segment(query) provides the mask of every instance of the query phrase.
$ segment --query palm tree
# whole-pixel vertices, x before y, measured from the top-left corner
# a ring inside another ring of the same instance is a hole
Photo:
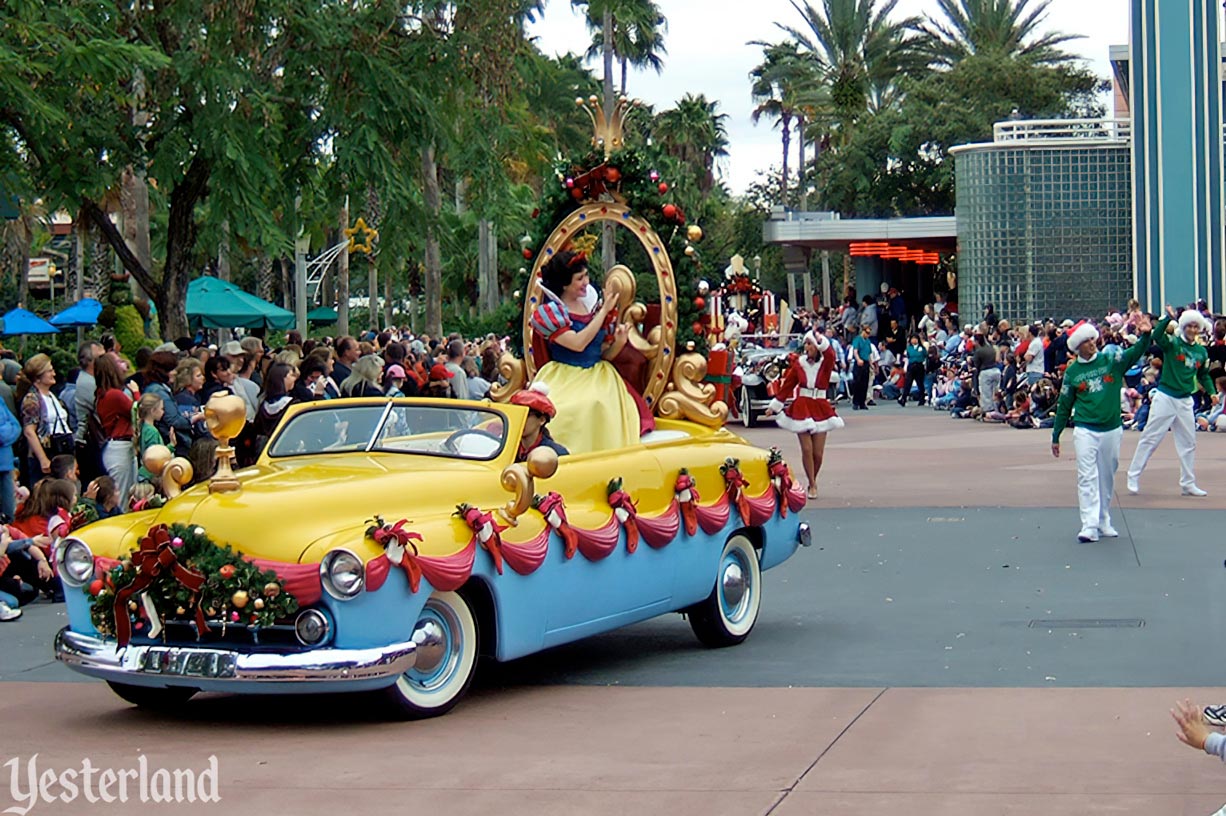
[[[607,6],[611,9],[613,17],[612,49],[615,60],[619,65],[621,74],[620,93],[626,94],[628,67],[650,68],[658,74],[663,70],[663,57],[668,53],[664,45],[664,35],[667,31],[667,21],[654,0],[579,0],[578,4],[586,7],[587,26],[593,42],[585,54],[588,59],[601,57],[604,50],[603,14]]]
[[[653,133],[663,149],[685,167],[696,181],[701,197],[705,198],[715,186],[715,163],[727,154],[728,141],[726,126],[727,114],[717,112],[719,101],[708,101],[704,95],[687,94],[673,108],[657,115]]]
[[[776,24],[792,38],[803,54],[812,58],[817,66],[818,85],[825,86],[832,108],[832,129],[843,144],[847,142],[855,125],[865,114],[890,107],[898,101],[898,78],[921,68],[923,61],[916,48],[917,39],[907,35],[921,24],[914,17],[896,22],[889,19],[899,0],[821,0],[820,10],[807,0],[802,4],[791,0],[792,5],[803,18],[806,30],[781,24]]]
[[[915,29],[923,35],[923,48],[934,66],[951,67],[967,57],[977,54],[992,53],[1009,58],[1023,59],[1035,64],[1053,66],[1067,63],[1078,58],[1060,49],[1061,45],[1082,37],[1056,32],[1039,35],[1037,29],[1045,19],[1051,0],[937,0],[946,22],[940,22],[930,19]]]
[[[801,55],[795,43],[784,43],[776,44],[753,42],[749,44],[764,46],[764,61],[751,71],[751,96],[755,106],[751,117],[756,125],[763,116],[776,120],[781,130],[782,152],[782,168],[780,182],[780,201],[786,200],[792,120],[795,116],[794,102],[796,86],[802,78]]]

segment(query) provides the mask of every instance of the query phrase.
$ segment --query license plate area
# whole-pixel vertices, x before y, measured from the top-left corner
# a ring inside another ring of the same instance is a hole
[[[146,650],[141,659],[137,668],[142,673],[181,677],[220,678],[232,678],[236,675],[237,657],[234,653],[211,650],[152,647]]]

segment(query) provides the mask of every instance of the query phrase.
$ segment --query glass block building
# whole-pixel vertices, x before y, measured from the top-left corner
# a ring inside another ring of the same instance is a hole
[[[1005,121],[996,126],[993,142],[952,148],[955,164],[959,307],[965,317],[978,316],[988,302],[994,305],[997,315],[1014,320],[1100,316],[1113,307],[1122,309],[1134,292],[1131,148],[1128,120]]]

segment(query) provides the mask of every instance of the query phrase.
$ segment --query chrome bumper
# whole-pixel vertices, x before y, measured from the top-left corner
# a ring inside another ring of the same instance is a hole
[[[170,646],[157,644],[128,646],[120,650],[115,641],[75,632],[66,627],[57,633],[54,646],[56,658],[74,670],[99,678],[140,685],[205,685],[212,687],[236,687],[245,683],[310,683],[317,682],[341,684],[394,678],[414,667],[416,644],[410,641],[372,649],[340,649],[324,648],[298,653],[248,653],[206,645]]]

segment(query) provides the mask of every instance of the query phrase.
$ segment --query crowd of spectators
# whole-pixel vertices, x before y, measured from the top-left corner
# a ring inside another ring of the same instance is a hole
[[[53,552],[58,539],[82,523],[156,505],[162,492],[159,478],[144,467],[144,453],[153,445],[163,445],[192,462],[194,483],[208,480],[215,471],[217,442],[206,425],[204,407],[215,392],[230,392],[244,400],[247,423],[233,443],[238,467],[251,465],[290,404],[347,397],[428,396],[440,398],[483,399],[499,380],[498,361],[504,346],[496,336],[470,341],[457,334],[439,338],[393,329],[362,335],[307,340],[292,330],[272,349],[257,335],[210,345],[203,335],[135,350],[130,358],[111,335],[80,344],[75,369],[58,373],[49,355],[38,353],[21,362],[11,350],[0,350],[0,567],[0,621],[17,620],[23,606],[40,598],[62,601],[63,591],[55,574]]]
[[[1016,325],[998,316],[990,303],[975,322],[964,321],[940,295],[917,316],[909,315],[902,295],[892,288],[880,302],[868,296],[859,301],[851,290],[839,307],[811,314],[801,312],[792,328],[792,334],[816,327],[832,339],[838,360],[839,383],[832,385],[832,400],[850,399],[855,409],[870,409],[878,399],[892,399],[904,405],[911,400],[948,412],[952,417],[1005,425],[1020,429],[1052,427],[1064,370],[1073,351],[1068,347],[1068,335],[1075,325],[1074,320],[1049,318]],[[1214,319],[1203,302],[1186,307],[1202,311],[1214,325],[1211,336],[1206,336],[1211,374],[1221,400],[1203,392],[1195,396],[1197,430],[1226,432],[1226,319]],[[1164,358],[1156,343],[1126,375],[1120,409],[1125,428],[1140,431],[1146,426],[1151,396],[1158,383]],[[1100,331],[1100,345],[1127,348],[1138,340],[1133,326],[1141,306],[1133,299],[1122,309],[1089,319]]]

